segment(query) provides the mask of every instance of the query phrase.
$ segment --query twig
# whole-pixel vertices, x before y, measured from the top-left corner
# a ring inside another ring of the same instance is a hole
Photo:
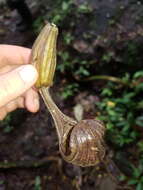
[[[85,81],[98,80],[98,79],[101,80],[106,80],[121,84],[125,86],[129,86],[130,88],[131,84],[130,84],[127,82],[126,82],[119,78],[111,76],[103,75],[94,75],[96,76],[92,76],[85,79]]]
[[[41,160],[35,161],[19,161],[11,162],[7,161],[3,162],[0,162],[0,169],[15,169],[28,168],[32,168],[45,167],[49,166],[49,162],[52,161],[56,161],[60,167],[61,163],[61,159],[57,157],[51,156],[52,157],[48,157]]]

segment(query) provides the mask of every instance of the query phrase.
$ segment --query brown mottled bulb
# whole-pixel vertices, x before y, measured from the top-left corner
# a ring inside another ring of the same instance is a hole
[[[36,82],[35,86],[38,88],[42,87],[43,86],[51,86],[53,83],[53,79],[55,71],[56,65],[56,46],[58,31],[58,27],[57,29],[56,25],[48,23],[42,30],[36,40],[32,48],[31,58],[31,62],[36,68],[38,72],[39,76],[37,81]]]
[[[59,146],[60,146],[60,150],[63,157],[66,161],[76,165],[84,167],[89,166],[93,166],[101,162],[103,159],[105,155],[105,151],[103,139],[104,135],[105,129],[104,125],[100,121],[92,119],[87,119],[89,120],[83,120],[77,123],[71,130],[68,135],[67,142],[66,140],[66,145],[61,143]]]
[[[88,120],[83,120],[79,122],[67,116],[61,112],[54,102],[49,92],[49,86],[51,86],[53,81],[53,77],[55,72],[56,60],[56,43],[58,30],[56,26],[52,24],[47,24],[39,35],[34,44],[32,49],[31,60],[32,64],[36,67],[39,74],[39,77],[36,83],[36,87],[38,88],[41,95],[45,103],[53,118],[58,136],[59,144],[59,148],[62,155],[65,160],[76,165],[85,167],[88,166],[92,166],[97,164],[103,160],[105,154],[104,141],[104,135],[105,129],[104,124],[97,120],[86,119]]]
[[[105,127],[103,123],[101,121],[93,119],[82,120],[78,122],[62,113],[56,105],[51,97],[48,89],[44,87],[40,89],[40,92],[46,105],[52,116],[54,121],[58,136],[59,142],[59,148],[62,155],[64,159],[65,160],[70,163],[80,166],[84,167],[97,165],[99,162],[103,161],[105,154],[104,139]]]

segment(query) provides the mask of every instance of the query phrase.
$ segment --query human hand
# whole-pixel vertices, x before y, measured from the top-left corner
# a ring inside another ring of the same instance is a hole
[[[29,59],[31,51],[30,49],[17,46],[9,45],[0,45],[0,120],[3,120],[7,114],[8,113],[18,108],[25,108],[31,112],[35,112],[38,111],[39,107],[39,99],[37,91],[33,88],[32,87],[36,81],[38,75],[36,70],[33,66],[29,64]]]

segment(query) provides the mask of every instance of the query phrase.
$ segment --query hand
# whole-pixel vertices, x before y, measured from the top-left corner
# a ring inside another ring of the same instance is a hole
[[[30,49],[17,46],[7,45],[0,45],[0,120],[4,119],[7,114],[8,113],[18,108],[25,108],[31,112],[35,112],[38,111],[39,107],[39,101],[38,94],[34,88],[32,87],[36,81],[38,76],[36,69],[31,65],[29,63],[29,59],[31,51]]]

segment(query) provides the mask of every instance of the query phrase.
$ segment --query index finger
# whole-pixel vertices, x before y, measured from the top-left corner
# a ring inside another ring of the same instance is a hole
[[[0,45],[0,67],[2,67],[8,64],[29,64],[30,55],[31,53],[31,49],[22,47],[21,46],[9,45]]]

